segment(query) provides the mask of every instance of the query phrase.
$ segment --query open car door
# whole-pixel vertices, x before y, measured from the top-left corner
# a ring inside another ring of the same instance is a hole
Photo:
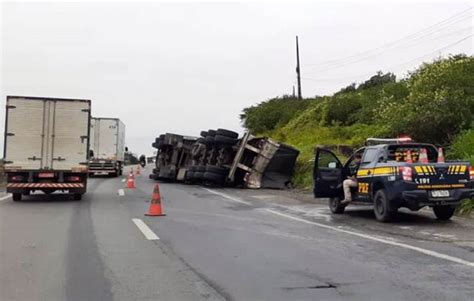
[[[343,167],[339,159],[335,155],[335,154],[328,150],[320,148],[317,148],[313,173],[314,184],[314,188],[313,192],[315,197],[326,197],[330,198],[339,196],[342,192],[342,171]]]

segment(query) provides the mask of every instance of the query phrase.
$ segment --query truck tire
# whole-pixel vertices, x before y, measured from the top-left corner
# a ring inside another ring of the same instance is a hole
[[[453,215],[455,211],[455,207],[449,206],[434,206],[433,209],[433,211],[438,220],[449,220]]]
[[[210,144],[213,144],[215,141],[215,137],[213,136],[206,136],[205,139],[206,142]]]
[[[208,135],[209,136],[210,136],[214,137],[217,133],[217,131],[215,130],[210,129],[207,131]]]
[[[225,175],[213,173],[214,172],[204,172],[202,178],[203,180],[211,182],[215,184],[222,184],[225,180]]]
[[[226,176],[228,174],[229,170],[228,168],[215,166],[206,166],[205,172],[209,172],[212,173]]]
[[[388,222],[392,221],[397,211],[393,211],[389,209],[388,199],[386,195],[386,193],[384,189],[380,189],[376,191],[373,202],[374,202],[374,213],[377,220],[381,222]]]
[[[329,201],[329,205],[330,211],[334,214],[340,214],[344,213],[345,209],[346,206],[342,205],[341,204],[341,199],[338,197],[334,198],[330,198]]]
[[[13,193],[12,196],[13,201],[21,201],[22,197],[22,194],[20,193]]]
[[[202,180],[203,178],[204,172],[199,171],[195,171],[193,174],[193,179],[196,180]]]
[[[231,145],[235,145],[238,141],[237,139],[233,138],[232,138],[218,134],[214,138],[216,144]]]
[[[217,129],[216,134],[217,135],[224,136],[226,137],[235,139],[238,138],[238,133],[229,130],[223,129]]]
[[[73,199],[77,201],[81,200],[82,198],[82,194],[78,193],[76,193],[73,195]]]
[[[188,170],[186,173],[185,179],[190,181],[191,180],[194,178],[194,171],[192,171]]]

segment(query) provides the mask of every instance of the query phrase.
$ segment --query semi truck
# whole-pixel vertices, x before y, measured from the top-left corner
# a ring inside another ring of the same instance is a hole
[[[4,141],[4,165],[7,182],[6,191],[12,195],[14,201],[20,201],[22,197],[36,191],[41,191],[47,194],[57,191],[72,194],[75,200],[80,200],[87,189],[88,163],[88,154],[90,139],[90,123],[91,101],[83,99],[70,99],[43,97],[13,96],[7,96]]]
[[[89,174],[94,175],[107,175],[116,177],[117,176],[122,175],[124,162],[125,150],[125,126],[123,122],[116,118],[92,117],[90,127],[91,138],[89,168]]]
[[[152,145],[157,149],[156,166],[149,177],[156,180],[179,181],[218,186],[238,186],[248,188],[275,188],[280,189],[290,187],[296,161],[299,151],[290,146],[279,143],[268,137],[256,137],[247,131],[240,139],[236,132],[224,129],[211,130],[200,132],[200,137],[191,137],[167,133],[159,136]]]

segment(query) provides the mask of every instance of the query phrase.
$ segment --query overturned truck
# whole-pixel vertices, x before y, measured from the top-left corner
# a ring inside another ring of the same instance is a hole
[[[247,131],[240,139],[236,132],[222,129],[204,131],[200,133],[201,137],[192,137],[168,133],[158,136],[152,145],[157,151],[155,167],[150,175],[150,179],[166,181],[179,181],[190,183],[220,186],[239,186],[249,188],[276,188],[281,189],[290,187],[296,161],[299,151],[291,146],[279,143],[268,137],[256,137]]]

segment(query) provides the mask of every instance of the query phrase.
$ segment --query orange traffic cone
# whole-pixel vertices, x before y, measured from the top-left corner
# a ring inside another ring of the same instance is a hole
[[[438,150],[438,156],[437,163],[445,163],[444,153],[443,148],[440,147]]]
[[[159,186],[157,183],[153,191],[152,198],[149,209],[148,213],[144,214],[147,216],[165,216],[165,215],[162,210],[160,193]]]
[[[423,147],[420,151],[419,158],[419,162],[425,164],[429,163],[428,162],[427,150],[424,148]]]
[[[140,175],[141,174],[140,171],[140,165],[137,166],[136,175]]]
[[[135,183],[134,176],[132,172],[131,172],[128,177],[127,182],[127,188],[131,188],[132,189],[136,188]]]
[[[405,162],[408,163],[413,163],[411,152],[412,151],[408,150],[406,151],[406,155]]]

